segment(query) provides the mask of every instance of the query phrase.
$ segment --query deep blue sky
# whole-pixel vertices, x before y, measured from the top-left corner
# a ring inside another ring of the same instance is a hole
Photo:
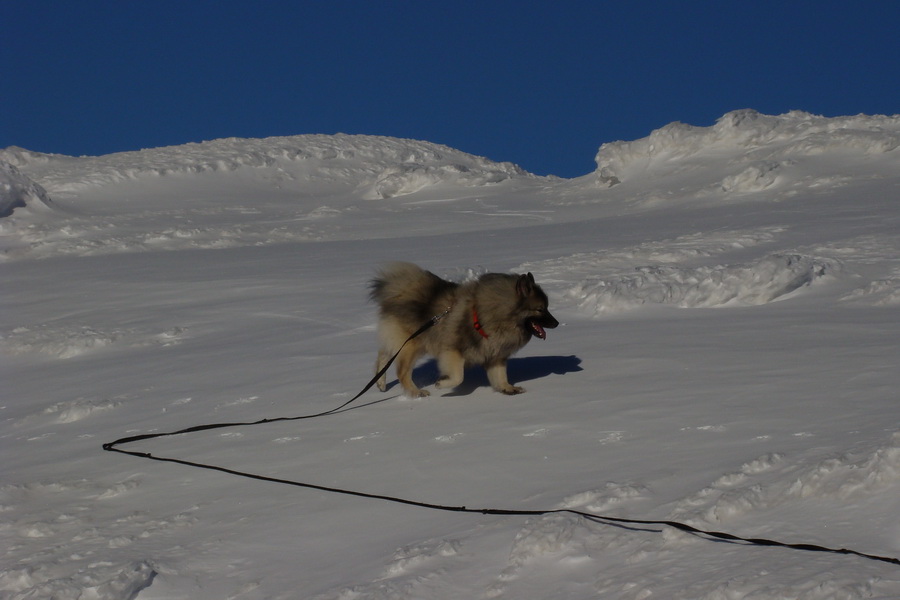
[[[731,109],[750,108],[775,115],[795,108],[827,116],[900,113],[900,1],[613,1],[318,1],[75,1],[3,1],[0,13],[0,148],[15,145],[42,152],[91,155],[220,138],[345,132],[430,140],[496,160],[512,161],[532,172],[572,177],[593,171],[596,149],[605,141],[637,139],[674,120],[706,126]]]

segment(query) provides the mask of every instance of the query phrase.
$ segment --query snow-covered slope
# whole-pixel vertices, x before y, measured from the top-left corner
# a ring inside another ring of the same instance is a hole
[[[752,110],[741,110],[725,114],[713,127],[696,127],[681,123],[673,123],[653,132],[649,137],[631,142],[613,142],[602,145],[596,157],[598,179],[611,184],[645,176],[656,171],[671,172],[672,161],[677,161],[680,171],[688,165],[707,164],[709,160],[730,165],[737,173],[723,177],[721,188],[727,192],[758,192],[776,183],[782,170],[789,170],[800,158],[825,155],[864,157],[894,151],[900,144],[900,116],[866,116],[827,118],[797,111],[777,116],[764,115]]]
[[[48,208],[50,204],[49,196],[44,188],[25,176],[13,165],[7,162],[0,161],[0,218],[9,217],[16,208],[23,209],[28,207],[32,210]]]
[[[0,481],[0,598],[205,599],[504,598],[843,599],[900,597],[900,567],[859,557],[714,542],[664,527],[618,527],[566,514],[521,517],[445,513],[279,485],[107,453],[100,446],[120,437],[215,422],[238,422],[317,413],[345,403],[368,380],[375,357],[374,309],[366,303],[366,282],[381,262],[410,259],[454,280],[487,270],[535,273],[563,325],[510,361],[510,378],[529,391],[513,398],[493,393],[477,369],[452,393],[414,400],[372,391],[344,412],[324,418],[217,430],[134,444],[134,449],[287,479],[456,506],[534,510],[568,508],[626,518],[679,520],[703,529],[900,557],[900,165],[900,116],[821,117],[799,112],[775,116],[737,110],[710,127],[670,124],[642,139],[601,145],[595,173],[571,180],[547,178],[427,142],[346,135],[223,140],[95,157],[44,155],[16,147],[0,151],[0,353],[0,438],[5,452]],[[414,375],[430,386],[436,367],[424,361]]]
[[[226,139],[96,157],[71,157],[36,153],[14,147],[3,150],[3,159],[17,166],[30,168],[56,190],[98,186],[146,176],[164,176],[213,172],[231,172],[245,167],[272,169],[287,178],[301,178],[305,181],[325,180],[344,186],[371,186],[378,197],[389,197],[394,194],[377,186],[396,172],[430,172],[429,183],[445,180],[467,184],[499,182],[510,177],[525,175],[524,171],[510,163],[497,163],[444,146],[421,141],[361,135],[300,135],[259,139]],[[410,180],[401,193],[409,193],[417,190]]]
[[[511,163],[497,163],[434,143],[380,137],[306,135],[263,139],[226,139],[180,146],[81,158],[36,153],[14,147],[0,151],[0,164],[7,165],[1,181],[10,180],[0,205],[8,210],[30,204],[20,191],[21,171],[38,182],[66,213],[58,219],[32,218],[23,209],[0,232],[6,235],[0,249],[7,255],[46,256],[56,254],[94,254],[151,249],[216,248],[332,238],[329,220],[345,211],[365,209],[368,201],[397,198],[421,191],[492,186],[511,180],[538,180]],[[314,204],[319,197],[328,199],[327,204]]]

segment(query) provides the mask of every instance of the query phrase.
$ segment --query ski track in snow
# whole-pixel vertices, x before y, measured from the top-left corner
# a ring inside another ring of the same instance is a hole
[[[250,248],[285,244],[285,256],[310,252],[325,240],[338,265],[360,259],[334,241],[366,242],[374,262],[394,240],[479,231],[482,261],[501,260],[515,272],[531,271],[572,325],[553,332],[550,350],[533,341],[521,360],[551,373],[533,381],[538,391],[510,400],[483,391],[428,400],[375,402],[365,410],[394,410],[397,423],[349,410],[340,426],[216,431],[179,447],[289,479],[310,468],[324,485],[367,486],[428,501],[443,493],[528,507],[571,509],[619,517],[679,520],[699,528],[899,554],[900,530],[894,523],[900,486],[900,433],[896,409],[895,344],[877,335],[894,324],[900,300],[900,237],[896,234],[900,116],[824,118],[797,112],[776,116],[736,110],[706,129],[673,123],[638,141],[603,144],[595,173],[572,181],[536,177],[518,168],[426,142],[364,136],[299,136],[258,140],[230,139],[97,157],[62,157],[13,148],[0,151],[0,257],[18,274],[34,265],[127,254]],[[356,379],[331,361],[356,364],[360,344],[372,344],[373,327],[359,315],[364,285],[340,272],[342,286],[354,285],[352,302],[316,289],[302,310],[292,292],[248,285],[231,313],[221,307],[218,288],[200,294],[184,282],[153,281],[218,308],[201,328],[169,316],[166,302],[134,294],[116,302],[84,294],[42,307],[45,282],[34,280],[35,294],[14,296],[0,323],[0,354],[32,378],[52,377],[52,392],[2,400],[0,438],[15,447],[0,489],[1,599],[315,598],[321,600],[445,598],[673,598],[715,600],[746,598],[846,599],[900,597],[900,571],[860,560],[712,542],[667,528],[606,526],[571,514],[451,522],[393,516],[363,504],[287,494],[275,487],[259,493],[240,482],[99,454],[100,437],[171,430],[205,421],[239,420],[306,411],[298,393],[342,402]],[[654,324],[678,322],[672,309],[717,309],[709,324],[722,325],[723,314],[763,314],[735,336],[757,328],[783,342],[778,326],[822,333],[773,368],[768,345],[751,355],[771,379],[745,375],[754,365],[727,365],[750,391],[690,378],[735,348],[718,347],[694,363],[655,347]],[[648,229],[640,235],[593,237],[578,223],[622,216]],[[475,277],[487,268],[458,266],[425,242],[413,260],[438,264],[457,281]],[[822,366],[806,356],[852,333],[862,342]],[[561,352],[584,363],[581,380],[556,367]],[[799,397],[801,415],[785,409],[790,393],[806,386],[822,403]],[[315,348],[293,330],[285,334],[275,323],[314,329]],[[383,535],[401,541],[389,551],[369,529],[384,519]],[[741,392],[759,402],[758,427],[741,404]],[[841,372],[845,359],[858,366],[827,388],[828,369]],[[747,222],[705,213],[724,207],[746,215]],[[321,560],[328,575],[317,578],[302,561]],[[776,309],[798,305],[812,312],[808,320]],[[553,239],[541,237],[542,227],[569,224],[566,228]],[[71,379],[82,364],[98,381]],[[497,227],[518,228],[534,238],[507,236]],[[630,332],[607,341],[607,323]],[[273,278],[294,275],[287,267],[272,265]],[[360,564],[342,564],[343,552],[354,552]],[[220,347],[246,348],[236,359]],[[47,390],[28,380],[16,389]],[[690,468],[665,455],[687,455]],[[385,457],[400,464],[381,474]],[[857,201],[878,213],[851,211]]]

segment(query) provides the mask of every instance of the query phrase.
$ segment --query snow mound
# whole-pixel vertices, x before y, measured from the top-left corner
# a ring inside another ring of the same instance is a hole
[[[498,182],[508,178],[530,176],[527,172],[512,163],[499,163],[445,146],[428,142],[378,136],[335,134],[286,136],[255,139],[231,138],[91,157],[75,157],[41,154],[13,147],[0,151],[0,159],[30,170],[51,190],[70,191],[136,179],[217,172],[232,172],[244,168],[267,168],[282,172],[285,177],[308,181],[325,181],[373,188],[373,193],[385,197],[407,193],[448,177],[452,182],[474,185]]]
[[[108,563],[99,563],[69,577],[53,578],[41,571],[23,568],[0,571],[0,585],[6,592],[3,597],[13,600],[41,597],[63,600],[69,599],[76,600],[87,598],[135,598],[140,591],[150,586],[157,574],[150,564],[144,561],[137,561],[132,563],[121,565],[112,565]]]
[[[841,301],[846,301],[884,307],[893,307],[900,306],[900,267],[893,270],[890,276],[872,281],[865,286],[857,289],[841,297]]]
[[[778,477],[769,481],[759,481],[754,477],[776,468],[791,468],[780,464],[782,456],[774,455],[772,460],[760,458],[767,468],[760,470],[744,468],[739,479],[722,479],[679,503],[669,518],[692,520],[697,515],[701,520],[693,522],[699,527],[709,523],[722,523],[755,511],[767,510],[812,498],[822,501],[830,499],[845,501],[852,498],[869,496],[897,485],[900,475],[900,433],[894,433],[889,440],[861,456],[849,453],[827,458],[798,470],[787,476]]]
[[[50,197],[45,189],[20,172],[16,166],[4,160],[0,160],[0,218],[8,216],[16,209],[28,206],[40,208],[49,208],[51,204]]]
[[[765,115],[753,110],[746,109],[726,113],[711,127],[699,127],[677,122],[669,124],[636,141],[619,141],[602,144],[596,156],[596,180],[606,186],[614,185],[674,159],[682,160],[697,157],[745,156],[763,162],[750,168],[749,172],[737,177],[741,181],[752,181],[755,186],[771,184],[772,171],[780,165],[779,157],[804,156],[840,152],[850,152],[867,155],[891,152],[900,146],[900,116],[863,115],[828,118],[795,110],[778,116]],[[727,180],[722,187],[733,187],[741,182]]]
[[[44,164],[48,164],[51,160],[64,160],[72,158],[64,155],[43,153],[32,151],[16,146],[10,146],[0,151],[0,159],[18,168],[29,166]]]
[[[752,164],[739,173],[725,177],[721,184],[722,190],[726,192],[741,193],[758,192],[777,184],[783,163],[763,161],[756,164]]]
[[[511,548],[508,567],[503,574],[508,578],[534,558],[545,555],[559,552],[573,541],[580,528],[581,518],[566,514],[556,513],[529,519],[517,534]]]
[[[575,300],[583,311],[593,315],[630,309],[647,304],[673,305],[684,308],[715,307],[734,305],[761,305],[777,300],[838,270],[837,263],[830,260],[796,254],[772,254],[749,264],[705,266],[692,268],[672,265],[644,266],[635,268],[634,272],[611,277],[588,278],[567,290],[567,297]]]
[[[623,483],[607,482],[603,488],[577,493],[566,497],[557,508],[562,509],[572,509],[598,513],[606,513],[611,509],[619,507],[639,498],[649,495],[649,490],[643,485],[636,483]]]
[[[446,183],[467,186],[478,186],[498,183],[516,176],[522,176],[526,173],[511,163],[499,163],[495,166],[485,165],[475,168],[463,164],[455,163],[432,165],[414,163],[393,166],[386,168],[369,187],[364,197],[371,199],[382,199],[406,195],[440,183]]]

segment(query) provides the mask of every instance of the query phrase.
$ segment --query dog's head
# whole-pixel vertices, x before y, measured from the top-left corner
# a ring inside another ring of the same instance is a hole
[[[519,277],[516,283],[516,290],[518,295],[523,318],[522,322],[525,330],[529,335],[534,335],[541,339],[546,339],[546,329],[556,328],[559,323],[548,310],[549,301],[547,296],[535,281],[533,276],[530,272]]]

